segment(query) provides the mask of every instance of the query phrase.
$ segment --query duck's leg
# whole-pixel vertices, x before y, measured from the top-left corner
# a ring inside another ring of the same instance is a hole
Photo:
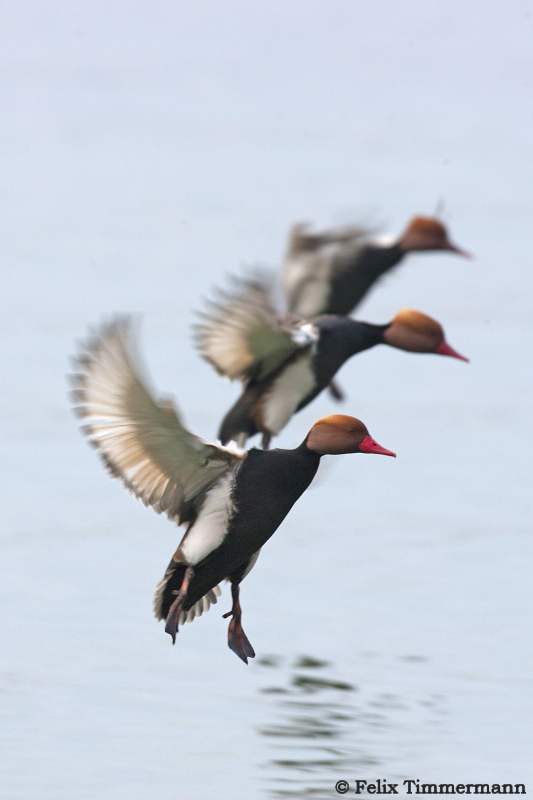
[[[231,587],[233,604],[231,611],[223,615],[224,618],[231,617],[228,628],[228,647],[246,663],[248,663],[248,658],[255,658],[255,652],[251,644],[245,634],[241,622],[242,612],[239,600],[239,580],[232,580]]]
[[[270,446],[271,438],[271,434],[269,433],[265,433],[265,431],[262,435],[262,446],[263,450],[268,450]]]
[[[332,380],[329,385],[329,389],[330,393],[335,400],[340,401],[344,400],[345,398],[344,392],[341,389],[336,381]]]
[[[180,589],[176,593],[177,595],[170,608],[166,618],[165,631],[171,635],[173,644],[175,644],[176,636],[178,629],[179,616],[183,608],[190,582],[194,575],[194,570],[192,566],[188,566],[185,572]]]

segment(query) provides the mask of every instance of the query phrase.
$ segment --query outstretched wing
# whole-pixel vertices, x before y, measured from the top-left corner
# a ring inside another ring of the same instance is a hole
[[[203,441],[186,430],[171,403],[157,404],[143,382],[136,352],[131,317],[119,317],[97,330],[75,359],[75,374],[71,376],[76,413],[84,420],[83,430],[91,443],[97,448],[111,474],[119,479],[146,505],[150,505],[159,513],[164,512],[179,524],[193,518],[207,490],[243,457],[224,448]]]
[[[328,311],[327,305],[333,280],[352,266],[361,251],[369,242],[370,230],[354,226],[329,230],[319,233],[312,233],[307,230],[307,226],[300,224],[294,226],[289,235],[289,244],[284,268],[283,283],[289,312],[308,319]]]
[[[220,292],[220,300],[210,303],[210,312],[201,314],[203,321],[195,326],[194,333],[197,346],[202,356],[213,365],[218,372],[232,379],[251,380],[262,380],[274,372],[297,351],[314,343],[318,337],[318,333],[312,325],[295,318],[279,318],[271,300],[270,288],[265,281],[257,277],[252,279],[234,279],[235,288],[234,292]]]

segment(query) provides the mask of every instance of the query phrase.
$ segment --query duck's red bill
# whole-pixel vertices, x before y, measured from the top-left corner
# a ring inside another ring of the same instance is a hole
[[[386,456],[396,457],[395,453],[383,447],[376,442],[371,436],[367,435],[363,440],[359,446],[360,452],[377,454],[388,455]]]
[[[435,351],[436,353],[441,355],[453,357],[464,361],[469,363],[469,359],[456,351],[447,343],[444,340]]]
[[[473,259],[473,255],[469,252],[460,248],[450,242],[446,242],[445,249],[456,254],[468,259]]]

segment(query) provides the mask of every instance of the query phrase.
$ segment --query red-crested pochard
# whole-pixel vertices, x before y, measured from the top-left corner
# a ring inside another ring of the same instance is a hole
[[[76,372],[72,377],[76,412],[84,421],[83,429],[91,444],[97,448],[112,476],[118,478],[137,497],[178,524],[186,524],[186,531],[156,591],[154,606],[156,617],[166,620],[166,630],[175,642],[178,625],[203,613],[217,600],[219,583],[226,578],[230,581],[233,601],[228,632],[228,646],[245,662],[256,654],[242,629],[239,584],[255,563],[261,548],[276,530],[316,474],[322,454],[361,453],[396,455],[375,442],[362,422],[350,416],[332,415],[316,422],[300,446],[292,450],[282,450],[237,452],[202,440],[185,429],[172,403],[158,404],[148,389],[138,362],[130,318],[123,317],[101,327],[82,349],[75,361]]]
[[[271,302],[268,286],[259,279],[236,281],[237,289],[234,294],[224,293],[220,302],[211,304],[210,314],[202,314],[203,322],[195,327],[195,337],[200,353],[222,376],[243,381],[242,393],[221,423],[218,436],[223,445],[233,440],[243,447],[248,437],[261,432],[263,448],[268,449],[271,437],[278,434],[296,412],[302,409],[330,384],[334,375],[351,356],[381,343],[411,352],[440,354],[467,360],[446,343],[442,326],[432,318],[413,310],[400,310],[388,324],[376,325],[338,316],[322,316],[309,321],[292,317],[279,317]]]
[[[334,314],[344,316],[350,314],[377,280],[401,261],[407,253],[419,251],[445,251],[467,257],[471,255],[450,242],[445,226],[437,219],[419,216],[412,219],[402,235],[393,244],[382,244],[373,240],[370,231],[362,228],[349,227],[314,233],[310,232],[305,224],[298,224],[291,229],[284,269],[283,282],[288,311],[304,318],[311,318],[321,314]]]

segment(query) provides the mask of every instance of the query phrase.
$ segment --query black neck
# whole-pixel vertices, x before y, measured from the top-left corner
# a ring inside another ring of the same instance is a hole
[[[380,325],[349,319],[350,327],[346,329],[347,337],[347,343],[350,348],[350,356],[363,351],[383,342],[383,334],[390,324]]]
[[[325,316],[314,319],[314,324],[319,328],[320,336],[317,348],[317,359],[326,358],[330,361],[332,357],[340,365],[348,358],[371,347],[383,342],[383,335],[388,325],[377,325],[352,319],[348,317]]]
[[[303,407],[328,385],[340,367],[352,356],[382,342],[387,325],[374,325],[344,317],[317,317],[313,322],[320,331],[320,335],[313,361],[313,369],[316,381],[315,388],[299,403],[298,410]]]
[[[369,244],[361,254],[361,266],[364,267],[367,274],[367,279],[377,280],[380,276],[399,263],[406,254],[406,252],[400,246],[398,242],[389,245]]]

